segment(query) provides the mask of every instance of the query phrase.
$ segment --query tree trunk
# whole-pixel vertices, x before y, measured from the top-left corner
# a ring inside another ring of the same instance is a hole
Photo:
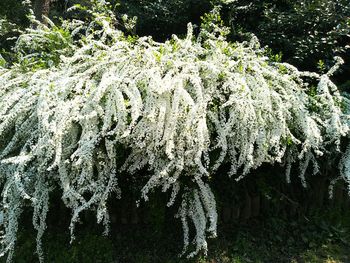
[[[37,20],[45,24],[47,24],[47,23],[44,18],[49,16],[50,6],[51,0],[35,0],[34,3],[33,7],[35,16]]]
[[[243,209],[241,214],[241,218],[244,222],[245,221],[251,218],[252,212],[251,206],[252,208],[252,200],[249,194],[247,189],[245,189],[245,201]]]

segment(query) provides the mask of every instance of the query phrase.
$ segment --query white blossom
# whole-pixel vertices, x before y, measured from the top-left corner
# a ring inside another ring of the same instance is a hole
[[[293,163],[299,162],[301,181],[306,185],[305,173],[310,163],[314,165],[314,173],[318,172],[317,158],[333,148],[339,152],[340,139],[348,134],[349,124],[347,116],[341,109],[342,96],[329,78],[336,68],[324,75],[300,72],[291,65],[271,62],[263,55],[256,42],[231,44],[222,38],[196,39],[190,24],[186,39],[176,37],[164,43],[157,43],[149,38],[140,38],[134,43],[130,42],[103,17],[99,17],[103,29],[95,33],[87,33],[86,40],[70,47],[73,55],[61,56],[61,62],[54,68],[23,71],[16,65],[9,69],[0,68],[0,178],[2,189],[1,209],[3,213],[5,234],[2,238],[2,255],[8,253],[10,261],[15,246],[18,220],[27,199],[33,208],[33,224],[37,232],[37,250],[40,260],[43,260],[41,238],[44,232],[50,192],[58,187],[63,193],[62,198],[66,206],[72,209],[70,229],[74,240],[74,228],[82,211],[89,209],[95,210],[98,221],[104,224],[107,232],[109,218],[107,200],[112,192],[116,192],[119,198],[118,177],[120,173],[135,173],[145,167],[152,173],[141,194],[146,201],[150,192],[157,188],[173,191],[168,205],[174,205],[177,197],[181,200],[178,214],[184,229],[184,253],[188,252],[190,226],[188,222],[192,220],[196,233],[194,240],[195,250],[187,254],[190,258],[201,250],[207,251],[207,236],[216,237],[217,215],[215,198],[209,182],[222,164],[231,166],[230,175],[239,180],[264,163],[285,163],[287,180]],[[342,159],[342,177],[349,182],[349,148]],[[319,80],[315,95],[310,95],[304,76]],[[22,36],[20,41],[33,40],[33,35],[47,34],[39,29]],[[126,149],[130,151],[122,166],[118,152]],[[78,29],[83,24],[74,22]]]

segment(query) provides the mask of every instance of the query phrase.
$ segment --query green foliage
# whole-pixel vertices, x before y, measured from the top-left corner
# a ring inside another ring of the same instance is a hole
[[[29,25],[29,19],[27,18],[28,10],[28,5],[21,1],[3,0],[0,3],[0,55],[8,62],[13,62],[15,59],[12,50],[15,44],[17,38],[21,33],[21,31]]]
[[[212,11],[206,14],[201,17],[201,27],[200,38],[209,39],[221,39],[226,39],[226,38],[229,33],[229,29],[225,26],[220,14],[220,9],[219,7],[215,7]]]
[[[22,69],[26,71],[52,67],[58,65],[61,60],[60,55],[70,55],[72,52],[72,48],[73,40],[69,28],[62,26],[58,26],[51,24],[51,28],[41,24],[35,29],[27,29],[18,39],[15,46],[16,58]]]
[[[209,12],[211,8],[211,4],[209,0],[156,0],[158,1],[150,0],[122,0],[120,8],[118,12],[127,14],[131,17],[137,16],[138,22],[136,28],[136,33],[141,36],[146,35],[151,35],[157,40],[164,40],[171,37],[172,34],[177,34],[182,35],[186,33],[186,27],[187,23],[191,22],[199,24],[200,18],[204,13]]]
[[[267,45],[277,52],[281,51],[284,55],[284,59],[289,62],[296,64],[305,68],[315,68],[319,59],[331,59],[335,54],[344,55],[350,38],[349,32],[350,6],[348,0],[339,0],[335,1],[323,0],[306,0],[300,1],[288,0],[284,1],[268,0],[254,2],[243,0],[236,0],[226,6],[226,16],[231,26],[233,39],[243,39],[247,37],[247,33],[252,32],[259,38],[263,45]]]

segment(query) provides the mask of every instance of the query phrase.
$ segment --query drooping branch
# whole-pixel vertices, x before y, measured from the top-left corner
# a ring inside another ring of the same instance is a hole
[[[133,40],[124,37],[104,15],[87,25],[69,23],[72,36],[85,25],[85,38],[78,44],[67,42],[66,31],[42,27],[21,36],[18,45],[24,42],[30,47],[30,58],[41,58],[45,45],[62,47],[56,66],[41,68],[28,63],[19,69],[17,65],[10,69],[0,68],[0,179],[2,190],[1,206],[5,208],[1,254],[12,253],[15,245],[20,214],[28,203],[34,208],[33,223],[38,232],[38,254],[42,255],[41,242],[49,200],[49,188],[61,188],[64,204],[73,211],[70,227],[73,238],[75,225],[84,210],[93,208],[99,221],[107,226],[109,218],[107,200],[112,192],[119,194],[118,177],[121,173],[133,174],[146,167],[151,172],[140,194],[146,201],[150,192],[157,188],[173,192],[169,205],[181,203],[178,214],[184,229],[184,251],[188,252],[190,226],[194,226],[196,234],[193,240],[196,247],[191,256],[207,248],[206,238],[216,235],[217,214],[214,194],[210,188],[210,179],[223,164],[231,166],[229,174],[241,178],[264,163],[284,163],[289,177],[291,164],[300,163],[299,176],[304,183],[307,168],[312,165],[316,174],[319,155],[340,153],[340,140],[349,133],[349,117],[342,111],[344,99],[329,78],[341,61],[325,75],[299,71],[289,64],[271,62],[264,56],[255,38],[249,43],[228,43],[217,26],[212,33],[203,28],[199,39],[194,36],[192,25],[188,26],[187,36],[183,39],[176,37],[164,43],[158,43],[148,38]],[[343,158],[343,178],[349,178],[349,158]],[[305,81],[305,76],[320,82],[313,90]],[[27,57],[23,48],[23,58]]]

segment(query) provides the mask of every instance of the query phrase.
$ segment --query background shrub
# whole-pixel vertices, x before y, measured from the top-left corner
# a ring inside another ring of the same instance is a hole
[[[241,40],[246,39],[250,32],[255,34],[259,39],[263,45],[268,45],[276,53],[282,52],[283,56],[283,60],[298,66],[304,69],[316,69],[319,60],[326,60],[326,63],[336,55],[342,55],[348,64],[350,59],[348,50],[350,39],[350,6],[348,0],[337,0],[333,1],[325,0],[304,0],[300,1],[288,0],[281,1],[271,0],[255,1],[237,0],[225,5],[226,19],[230,26],[233,40]]]

